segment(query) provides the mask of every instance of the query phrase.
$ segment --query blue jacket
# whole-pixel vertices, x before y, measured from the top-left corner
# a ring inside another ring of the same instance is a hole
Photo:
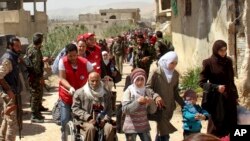
[[[183,130],[189,131],[192,132],[200,132],[202,125],[201,126],[201,121],[195,119],[195,115],[198,113],[202,114],[206,116],[206,120],[208,118],[209,114],[206,110],[204,110],[198,105],[193,105],[186,102],[185,101],[185,105],[182,110],[183,114],[182,112],[183,118]]]

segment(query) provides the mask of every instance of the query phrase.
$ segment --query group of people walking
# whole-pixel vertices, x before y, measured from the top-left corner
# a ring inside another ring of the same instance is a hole
[[[157,109],[155,111],[157,118],[155,119],[157,124],[157,131],[155,139],[157,141],[168,141],[170,137],[169,135],[177,130],[169,121],[173,118],[173,113],[176,107],[175,103],[177,102],[181,107],[183,116],[183,133],[184,139],[188,139],[189,136],[201,132],[201,124],[200,120],[208,120],[208,126],[207,133],[214,135],[214,140],[228,136],[235,128],[237,124],[237,109],[236,111],[238,96],[237,89],[234,83],[234,75],[232,61],[227,55],[227,44],[221,40],[216,40],[213,46],[213,52],[212,56],[204,60],[200,77],[199,85],[203,88],[204,92],[201,106],[197,105],[197,94],[192,90],[188,90],[184,92],[184,97],[180,97],[178,88],[179,82],[179,73],[174,69],[178,63],[177,53],[173,51],[169,51],[160,57],[158,63],[157,61],[158,66],[155,70],[150,72],[147,80],[147,69],[141,68],[143,70],[134,69],[130,76],[132,84],[128,87],[124,93],[123,104],[123,111],[126,115],[125,121],[123,127],[127,140],[134,141],[137,134],[143,140],[150,140],[148,124],[149,117],[146,113],[151,114],[152,102],[156,104]],[[147,105],[143,112],[141,112],[143,105]],[[149,94],[148,89],[152,90],[150,97],[148,97]],[[134,73],[138,73],[136,80],[134,77]],[[143,132],[140,127],[145,127]],[[136,71],[142,71],[145,73],[139,73]]]
[[[132,34],[115,38],[110,47],[101,48],[96,41],[94,33],[86,33],[78,35],[75,43],[70,43],[59,53],[52,66],[52,71],[60,76],[58,93],[59,92],[62,140],[64,141],[66,136],[65,129],[67,123],[72,120],[81,128],[81,132],[84,136],[86,141],[93,141],[97,138],[100,127],[102,130],[103,138],[108,141],[112,141],[116,139],[115,130],[115,122],[111,119],[114,112],[114,105],[111,99],[114,97],[112,90],[117,74],[123,72],[122,63],[123,65],[126,49],[132,48],[131,55],[126,55],[131,59],[132,67],[131,73],[128,77],[128,82],[122,97],[122,113],[126,116],[122,128],[127,141],[135,141],[137,134],[142,141],[151,141],[150,128],[149,120],[151,116],[156,116],[155,120],[157,128],[155,136],[155,141],[167,141],[171,138],[169,135],[177,130],[170,121],[176,108],[176,102],[180,105],[183,115],[183,133],[184,139],[187,139],[190,135],[201,132],[201,124],[200,120],[208,120],[208,128],[207,133],[214,135],[216,139],[229,135],[230,131],[233,130],[237,123],[237,112],[236,108],[238,98],[237,89],[234,83],[234,74],[232,66],[232,60],[226,55],[227,49],[227,45],[223,40],[218,40],[214,43],[212,56],[203,61],[203,66],[200,76],[199,85],[204,89],[203,99],[200,107],[197,103],[197,94],[192,90],[185,91],[184,96],[180,97],[179,86],[180,74],[175,70],[178,63],[178,52],[164,42],[162,32],[157,31],[155,35],[140,33]],[[16,115],[18,107],[16,99],[22,90],[20,79],[20,71],[19,66],[23,61],[27,68],[31,97],[31,122],[44,123],[44,116],[40,113],[49,109],[42,106],[43,84],[44,84],[43,73],[43,57],[41,51],[43,36],[41,33],[36,33],[33,38],[33,44],[28,47],[26,54],[26,59],[21,59],[20,55],[21,49],[21,44],[19,39],[14,37],[9,40],[6,53],[1,57],[0,74],[1,97],[3,98],[5,104],[3,113],[4,117],[0,131],[0,141],[15,141],[18,119]],[[157,68],[150,72],[150,66],[155,59],[157,63]],[[124,41],[124,37],[129,38]]]

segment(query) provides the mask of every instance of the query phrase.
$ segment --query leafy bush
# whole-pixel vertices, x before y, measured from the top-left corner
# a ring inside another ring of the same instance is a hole
[[[198,93],[199,93],[203,90],[199,87],[198,82],[199,84],[199,75],[201,71],[202,70],[198,67],[196,68],[188,70],[186,73],[185,72],[183,76],[181,76],[181,81],[180,86],[182,90],[192,89],[193,90],[197,92]]]
[[[171,42],[172,42],[172,36],[170,35],[164,35],[163,38],[166,43]]]
[[[115,24],[117,25],[113,25],[109,27],[104,31],[103,30],[102,36],[105,38],[113,36],[114,37],[118,35],[124,33],[122,32],[126,32],[132,29],[134,29],[138,27],[137,25],[133,24]]]
[[[88,31],[87,30],[83,25],[73,25],[71,26],[60,26],[56,27],[47,34],[43,50],[43,55],[45,56],[56,57],[57,55],[61,50],[63,48],[68,44],[74,40],[75,40],[78,34],[82,34]]]

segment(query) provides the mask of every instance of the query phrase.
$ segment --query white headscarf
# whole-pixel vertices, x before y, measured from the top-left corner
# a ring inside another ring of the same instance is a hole
[[[178,58],[177,54],[173,51],[171,51],[167,53],[162,56],[158,62],[159,65],[164,72],[167,79],[169,83],[171,82],[174,70],[171,70],[168,68],[170,63],[174,62],[174,61],[178,62]]]
[[[145,78],[143,75],[141,75],[137,76],[134,80],[133,84],[132,84],[127,88],[130,90],[131,94],[132,95],[136,98],[134,99],[137,99],[141,96],[145,96],[146,88],[144,83],[144,86],[140,88],[139,88],[135,85],[135,81],[140,77],[142,77],[144,80],[145,83]],[[130,101],[130,99],[123,99],[123,101]]]
[[[133,87],[133,91],[134,89],[133,93],[137,95],[144,96],[145,95],[145,91],[146,87],[145,88],[145,83],[144,84],[141,88],[137,87],[135,83],[138,78],[140,77],[144,79],[144,83],[145,81],[146,83],[145,77],[142,75],[137,76],[134,80],[133,85],[132,83]]]
[[[107,59],[104,59],[103,55],[108,54],[108,52],[106,51],[102,51],[102,55],[103,61],[105,64],[106,65],[108,65],[109,61],[108,57]]]

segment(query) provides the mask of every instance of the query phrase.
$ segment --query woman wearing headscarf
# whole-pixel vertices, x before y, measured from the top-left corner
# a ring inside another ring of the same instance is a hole
[[[125,118],[123,126],[123,130],[125,134],[126,138],[127,141],[136,141],[136,136],[138,135],[142,141],[151,141],[150,131],[150,127],[149,122],[147,117],[147,113],[155,113],[156,109],[156,105],[154,101],[154,99],[158,97],[158,94],[154,93],[152,90],[145,87],[146,77],[146,73],[143,69],[139,68],[135,68],[132,72],[130,76],[131,78],[131,83],[132,83],[126,90],[123,94],[122,106],[122,110],[125,115]]]
[[[162,56],[158,63],[158,67],[154,72],[150,73],[149,78],[147,82],[147,87],[151,88],[154,92],[160,95],[160,96],[156,101],[157,106],[159,111],[158,113],[160,118],[157,119],[157,130],[156,141],[168,141],[169,139],[169,134],[175,132],[176,128],[170,123],[170,121],[173,115],[173,113],[176,107],[175,101],[182,107],[184,106],[184,102],[182,98],[179,95],[178,89],[179,79],[179,74],[175,69],[176,66],[178,62],[178,58],[176,53],[173,51],[171,51]]]
[[[209,119],[207,132],[216,136],[221,137],[228,135],[230,131],[237,123],[237,111],[236,109],[238,96],[237,89],[234,82],[234,74],[232,61],[227,55],[227,44],[221,40],[217,40],[213,45],[213,52],[212,56],[207,59],[203,60],[203,68],[200,74],[200,79],[199,84],[203,89],[204,91],[202,103],[202,107],[208,111],[211,115],[211,118]]]
[[[114,91],[112,91],[113,85],[116,89],[115,81],[115,77],[116,79],[117,73],[118,73],[116,67],[115,69],[115,65],[114,62],[110,59],[109,54],[107,51],[102,51],[102,55],[101,68],[102,72],[101,70],[101,77],[104,83],[107,90],[111,93],[112,97],[111,96],[112,104],[112,109],[114,113],[115,111],[116,105],[115,107],[116,101],[116,92]]]
[[[113,79],[114,79],[115,76],[117,72],[116,71],[115,65],[113,61],[110,59],[109,54],[107,51],[102,51],[102,55],[101,68],[102,72],[101,73],[101,78],[105,78],[103,77],[108,76]]]

